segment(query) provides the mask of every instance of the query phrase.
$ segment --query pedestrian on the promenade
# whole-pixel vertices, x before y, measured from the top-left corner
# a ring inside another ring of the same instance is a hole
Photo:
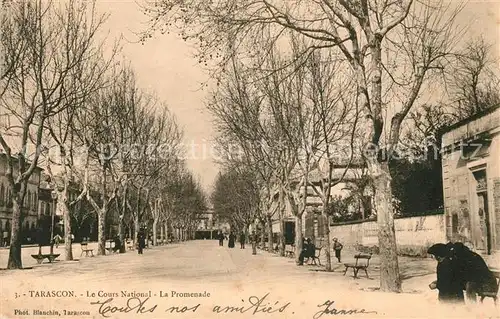
[[[145,248],[145,244],[146,236],[143,228],[141,228],[138,233],[138,254],[143,254],[143,249]]]
[[[225,237],[223,233],[221,233],[223,232],[219,230],[217,237],[219,241],[219,246],[223,246],[223,242]]]
[[[245,236],[245,232],[242,231],[240,235],[240,249],[245,249],[245,242],[246,238]]]
[[[55,245],[57,249],[62,238],[59,234],[56,234],[53,239],[53,240],[55,244]]]
[[[456,260],[451,256],[449,247],[445,244],[439,243],[430,247],[427,252],[435,257],[438,263],[436,268],[437,280],[433,282],[428,286],[432,289],[438,289],[438,301],[446,303],[464,303],[463,284],[459,269],[457,266]]]
[[[461,281],[462,289],[465,289],[467,298],[470,301],[475,302],[478,294],[496,295],[497,291],[497,285],[496,278],[487,265],[483,258],[478,254],[472,251],[462,243],[456,242],[458,243],[448,243],[447,246],[451,253],[451,257],[456,261]]]
[[[232,231],[231,231],[229,235],[228,247],[230,248],[234,248],[235,247],[235,243],[236,237]]]
[[[8,245],[8,241],[9,233],[7,229],[6,228],[3,232],[3,238],[2,243],[4,247],[7,247]]]
[[[252,246],[252,255],[256,255],[257,253],[257,248],[256,250],[257,242],[257,236],[255,230],[252,230],[252,233],[250,237],[251,242]]]
[[[112,250],[115,254],[118,251],[120,251],[122,245],[119,235],[116,235],[114,238],[114,246]]]
[[[343,245],[339,242],[337,238],[333,238],[333,248],[335,252],[335,256],[338,260],[339,263],[341,263],[341,250],[343,249]]]

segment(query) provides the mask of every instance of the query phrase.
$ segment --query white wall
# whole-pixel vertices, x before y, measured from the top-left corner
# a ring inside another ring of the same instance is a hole
[[[413,217],[396,219],[395,223],[396,237],[398,248],[410,247],[423,249],[439,242],[446,243],[445,227],[444,220],[444,215],[431,215],[429,216]],[[331,238],[337,237],[344,246],[349,246],[353,247],[357,245],[361,245],[370,247],[374,246],[378,246],[377,227],[376,221],[369,221],[360,223],[336,225],[330,227],[330,234]]]

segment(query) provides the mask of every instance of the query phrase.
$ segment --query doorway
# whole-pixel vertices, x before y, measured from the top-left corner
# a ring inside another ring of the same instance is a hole
[[[490,218],[488,206],[488,197],[487,192],[477,192],[478,200],[478,208],[479,222],[481,238],[481,245],[483,250],[486,250],[488,255],[492,254],[491,253],[492,243],[491,227],[490,222]]]
[[[284,232],[285,244],[288,245],[293,244],[295,241],[295,222],[291,221],[285,221],[284,224]]]

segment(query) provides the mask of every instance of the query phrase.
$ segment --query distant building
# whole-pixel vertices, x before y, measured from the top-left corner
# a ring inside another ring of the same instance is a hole
[[[41,178],[42,168],[36,167],[28,182],[27,191],[22,208],[22,213],[24,217],[22,225],[23,242],[33,242],[33,235],[37,226],[37,220],[40,212],[39,199],[39,187]],[[8,167],[7,156],[5,153],[0,153],[0,224],[2,233],[7,230],[10,238],[11,227],[12,209],[13,204],[11,200],[12,190],[9,185],[6,174],[7,168]],[[14,176],[18,175],[18,167],[14,166]]]
[[[209,209],[203,214],[199,214],[197,218],[198,218],[198,223],[195,235],[195,239],[214,239],[219,230],[226,234],[228,234],[230,230],[230,227],[228,223],[224,221],[218,219],[213,209]]]
[[[482,253],[489,254],[500,251],[500,108],[497,107],[460,122],[448,128],[442,138],[442,149],[443,185],[446,223],[446,235],[448,240],[466,242]]]
[[[305,212],[302,217],[302,230],[304,237],[315,238],[319,239],[325,237],[324,228],[326,223],[331,224],[332,222],[321,215],[323,203],[313,187],[308,186]],[[343,176],[342,181],[331,186],[330,197],[339,196],[344,198],[350,195],[352,191],[354,182],[360,179],[363,174],[363,166],[358,164],[351,164],[346,173],[346,165],[338,165],[334,167],[332,178],[332,183],[339,179]],[[285,216],[283,216],[283,231],[286,243],[290,244],[294,242],[296,220],[288,203],[285,199]],[[324,173],[325,169],[316,168],[309,173],[309,182],[316,186],[317,190],[321,191],[322,184],[326,185],[327,181]],[[371,213],[371,205],[368,207],[359,204],[358,207],[352,207],[352,209],[362,209],[361,215],[368,217]],[[273,220],[273,233],[280,233],[279,216],[276,212],[276,216]],[[277,192],[274,197],[274,205],[278,205],[279,195]],[[299,183],[301,176],[297,176],[295,186]],[[303,193],[303,185],[299,191]],[[371,203],[371,199],[367,201]]]

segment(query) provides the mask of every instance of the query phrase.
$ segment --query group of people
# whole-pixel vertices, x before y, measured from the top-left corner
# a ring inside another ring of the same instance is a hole
[[[464,290],[468,299],[472,301],[476,301],[476,296],[491,293],[496,294],[497,288],[497,284],[496,279],[481,256],[471,250],[462,243],[451,243],[445,244],[439,243],[430,247],[427,252],[432,255],[437,261],[437,280],[431,283],[428,287],[438,290],[438,299],[442,302],[461,303],[465,302],[464,297]]]
[[[223,246],[224,239],[228,239],[228,248],[233,248],[235,247],[236,235],[232,232],[231,231],[228,237],[221,231],[219,231],[217,235],[217,238],[219,242],[219,246]],[[239,239],[240,245],[240,249],[245,249],[246,236],[244,232],[241,232],[240,235]]]
[[[303,265],[304,259],[307,258],[314,258],[315,254],[316,248],[315,244],[312,242],[311,238],[303,238],[302,241],[302,250],[300,255],[299,256],[299,261],[298,265]],[[339,242],[337,238],[333,238],[333,249],[335,252],[335,256],[340,264],[341,261],[341,251],[343,247],[343,245]]]

